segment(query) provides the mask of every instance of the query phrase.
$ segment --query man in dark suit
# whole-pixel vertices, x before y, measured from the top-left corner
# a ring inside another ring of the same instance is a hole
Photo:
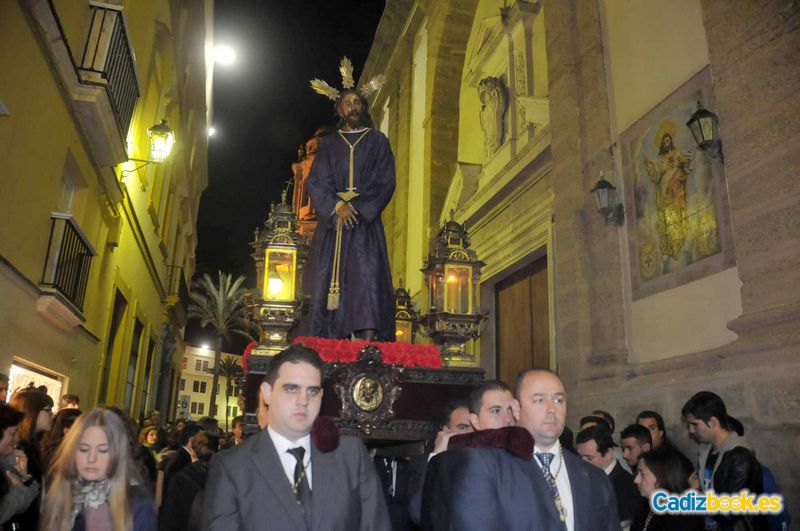
[[[481,441],[481,432],[512,426],[516,413],[517,403],[510,388],[500,380],[487,380],[471,392],[469,400],[469,422],[476,431],[462,434],[457,434],[449,439],[446,451],[437,454],[430,459],[424,479],[421,506],[421,525],[423,530],[450,529],[449,515],[450,499],[452,491],[452,481],[454,474],[460,467],[460,455],[452,448],[455,441],[457,448],[484,446],[487,441]]]
[[[322,363],[316,352],[300,345],[292,345],[273,358],[261,387],[263,398],[268,405],[268,427],[236,447],[216,455],[212,461],[206,494],[203,528],[211,531],[278,529],[282,531],[313,531],[391,530],[387,509],[375,469],[361,440],[353,437],[340,437],[336,434],[311,437],[312,427],[320,411],[322,392]]]
[[[164,470],[164,476],[162,492],[162,500],[166,499],[169,486],[173,478],[181,471],[192,464],[195,460],[195,455],[192,446],[192,440],[202,429],[197,423],[192,423],[185,426],[181,432],[179,440],[180,446],[174,454],[169,459]]]
[[[422,519],[422,506],[423,490],[429,461],[437,455],[446,451],[451,437],[456,435],[473,432],[473,428],[470,422],[470,412],[468,400],[455,399],[450,401],[446,404],[443,416],[443,427],[437,434],[432,451],[423,453],[412,460],[409,466],[408,490],[409,494],[408,511],[413,523],[419,525]]]
[[[468,448],[462,451],[462,462],[454,480],[450,521],[453,528],[461,530],[489,530],[618,531],[620,527],[613,490],[609,480],[604,473],[561,448],[559,438],[565,426],[566,414],[566,395],[563,384],[556,374],[548,370],[528,369],[519,374],[514,388],[520,405],[518,425],[528,430],[535,440],[533,460],[522,459],[501,448]]]
[[[641,496],[633,480],[633,476],[624,469],[618,462],[614,454],[615,445],[610,431],[600,426],[595,426],[581,430],[576,439],[577,454],[588,463],[604,471],[611,481],[617,501],[617,508],[621,523],[630,525],[639,513],[645,511],[647,507],[647,499]]]

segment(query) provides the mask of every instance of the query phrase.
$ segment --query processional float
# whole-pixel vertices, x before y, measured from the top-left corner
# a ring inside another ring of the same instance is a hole
[[[246,395],[244,406],[248,432],[257,430],[256,412],[260,402],[259,389],[272,357],[293,342],[300,342],[317,351],[325,363],[321,415],[332,418],[342,433],[361,436],[377,444],[431,439],[441,427],[441,406],[452,399],[467,398],[472,389],[483,381],[483,370],[476,367],[474,356],[468,353],[467,344],[478,337],[485,315],[477,311],[476,294],[482,263],[470,247],[467,231],[451,217],[431,243],[431,250],[422,270],[426,277],[427,313],[418,315],[408,291],[401,285],[395,292],[396,341],[380,343],[296,336],[293,331],[309,305],[302,286],[304,267],[317,220],[305,187],[318,137],[317,133],[306,146],[298,151],[298,161],[293,166],[294,193],[291,204],[287,203],[287,190],[283,194],[280,203],[272,206],[263,227],[256,229],[251,245],[257,274],[257,289],[248,299],[248,317],[258,326],[260,339],[248,347],[243,362],[246,369],[241,387]],[[434,343],[417,343],[418,328]]]

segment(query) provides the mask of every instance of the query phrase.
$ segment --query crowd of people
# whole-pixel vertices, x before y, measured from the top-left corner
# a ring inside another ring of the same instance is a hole
[[[697,392],[679,412],[698,448],[696,459],[687,458],[669,439],[661,413],[644,409],[615,439],[616,421],[607,411],[596,410],[581,419],[576,435],[566,426],[567,392],[556,373],[539,369],[523,370],[512,387],[498,380],[487,381],[472,391],[469,400],[447,403],[442,428],[423,455],[398,457],[371,451],[357,438],[342,436],[330,420],[319,416],[322,396],[322,363],[315,351],[295,344],[275,357],[260,388],[259,428],[252,436],[246,438],[244,417],[236,417],[231,432],[223,436],[216,419],[178,420],[167,430],[157,410],[138,424],[116,406],[97,406],[82,413],[76,395],[63,396],[53,417],[54,402],[44,390],[32,386],[16,391],[6,403],[7,380],[0,374],[0,528],[7,530],[234,530],[245,529],[386,530],[635,530],[754,530],[789,529],[788,515],[724,514],[659,514],[648,501],[655,491],[737,493],[746,489],[755,494],[775,492],[774,480],[744,437],[744,427],[729,414],[721,397],[709,391]]]
[[[68,394],[61,396],[55,416],[56,405],[45,388],[32,385],[17,390],[8,398],[8,376],[0,375],[0,529],[17,531],[62,530],[109,531],[127,530],[144,531],[201,529],[202,498],[208,471],[208,461],[215,452],[242,443],[244,436],[244,417],[235,417],[231,433],[224,437],[216,420],[207,417],[195,422],[178,419],[169,430],[162,424],[160,412],[154,411],[142,422],[135,422],[126,411],[114,406],[99,406],[81,412],[79,396]]]

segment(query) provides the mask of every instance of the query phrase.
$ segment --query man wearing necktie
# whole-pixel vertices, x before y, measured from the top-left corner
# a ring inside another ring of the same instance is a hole
[[[520,405],[517,425],[526,429],[534,438],[533,458],[524,460],[498,448],[471,448],[463,451],[463,462],[454,487],[451,523],[456,530],[497,530],[501,529],[563,531],[618,531],[620,527],[612,485],[604,473],[561,447],[559,439],[566,422],[566,393],[560,378],[550,370],[528,369],[518,375],[514,391]]]
[[[216,531],[231,530],[330,531],[371,530],[390,531],[391,525],[377,474],[362,441],[352,437],[341,437],[337,444],[322,443],[311,435],[312,427],[320,411],[322,394],[322,363],[315,351],[299,345],[293,345],[273,358],[261,387],[262,399],[269,405],[267,428],[236,446],[219,454],[212,460],[205,500],[204,529]]]

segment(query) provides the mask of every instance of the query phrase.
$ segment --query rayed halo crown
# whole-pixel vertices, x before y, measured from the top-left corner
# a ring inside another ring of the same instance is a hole
[[[333,101],[337,100],[341,92],[323,80],[317,78],[310,80],[310,85],[314,91],[325,96]],[[342,85],[344,89],[352,89],[355,85],[353,74],[353,67],[352,63],[348,57],[344,57],[340,63],[339,69],[342,76]],[[388,81],[384,74],[380,74],[371,78],[367,83],[363,84],[357,89],[360,94],[365,97],[377,91]]]

